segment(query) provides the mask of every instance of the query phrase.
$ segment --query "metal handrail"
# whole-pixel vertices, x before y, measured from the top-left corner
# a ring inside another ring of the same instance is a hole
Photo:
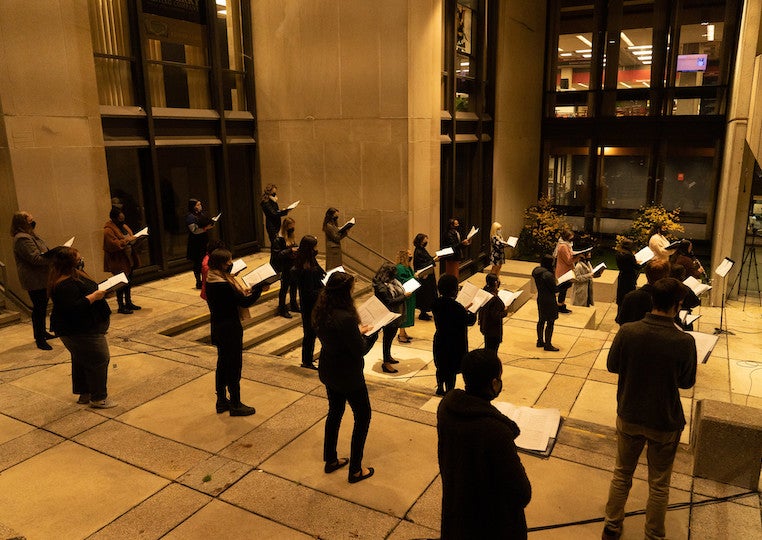
[[[362,260],[356,255],[351,254],[345,250],[342,250],[343,255],[353,263],[352,267],[365,277],[369,279],[374,278],[379,266],[373,267],[366,262]],[[351,240],[355,244],[370,254],[386,262],[394,263],[394,262],[372,248],[353,238],[347,236],[345,239]]]
[[[389,259],[380,253],[371,248],[365,244],[359,241],[354,238],[348,236],[345,238],[354,242],[377,256],[389,262],[394,262],[390,259]]]

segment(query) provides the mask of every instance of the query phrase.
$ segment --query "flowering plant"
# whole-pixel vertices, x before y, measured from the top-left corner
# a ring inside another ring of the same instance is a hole
[[[664,236],[674,239],[678,233],[684,232],[683,226],[679,224],[680,216],[679,218],[680,208],[668,212],[662,205],[651,205],[640,208],[636,217],[628,229],[621,235],[617,235],[617,244],[621,244],[624,239],[630,239],[638,246],[647,246],[650,238],[652,229],[655,224],[661,224]]]
[[[526,209],[524,213],[524,223],[519,237],[518,250],[521,257],[530,257],[536,260],[542,253],[552,253],[562,230],[566,228],[570,228],[565,216],[558,213],[548,197],[541,197],[536,204]]]

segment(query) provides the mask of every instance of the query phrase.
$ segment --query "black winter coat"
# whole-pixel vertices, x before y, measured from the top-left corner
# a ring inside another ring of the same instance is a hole
[[[461,361],[468,351],[468,326],[474,325],[477,317],[454,299],[446,296],[441,296],[434,301],[432,308],[436,329],[433,340],[433,355],[438,367],[447,371],[459,373]]]
[[[558,305],[556,300],[557,284],[555,276],[552,272],[541,266],[538,266],[531,272],[537,289],[537,299],[538,313],[540,320],[551,321],[558,319]]]
[[[363,386],[365,382],[363,370],[364,366],[364,357],[376,341],[378,332],[369,337],[361,334],[356,320],[349,311],[335,310],[330,320],[317,330],[317,335],[321,343],[321,349],[318,368],[320,381],[325,385],[342,393],[347,394]]]

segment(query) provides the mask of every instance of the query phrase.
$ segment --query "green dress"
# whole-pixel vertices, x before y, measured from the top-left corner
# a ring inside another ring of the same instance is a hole
[[[399,327],[402,328],[412,327],[415,322],[415,309],[416,307],[415,292],[410,297],[405,300],[404,309]],[[403,284],[414,277],[414,271],[409,267],[398,263],[396,266],[398,281]]]

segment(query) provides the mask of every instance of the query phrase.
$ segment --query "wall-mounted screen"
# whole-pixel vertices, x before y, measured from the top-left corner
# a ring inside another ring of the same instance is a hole
[[[705,71],[707,66],[707,54],[685,54],[683,55],[678,55],[677,64],[677,72],[692,72]]]

